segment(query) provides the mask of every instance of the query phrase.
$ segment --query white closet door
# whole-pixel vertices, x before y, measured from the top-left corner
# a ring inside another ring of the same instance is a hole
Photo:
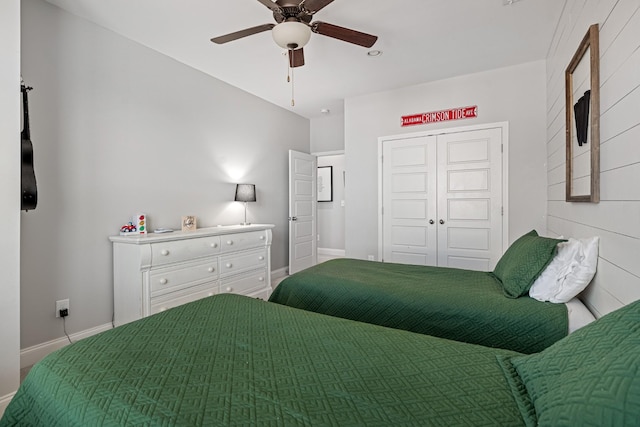
[[[436,265],[437,261],[436,186],[436,137],[430,136],[391,141],[385,141],[383,145],[383,166],[382,193],[384,214],[383,215],[383,261],[390,262],[423,265]]]
[[[438,135],[438,265],[459,268],[487,271],[492,270],[502,254],[502,128],[496,128]]]
[[[381,139],[381,244],[382,261],[388,262],[451,267],[487,271],[493,270],[502,253],[504,241],[503,191],[504,181],[502,143],[504,126],[445,131],[439,135],[419,134]]]

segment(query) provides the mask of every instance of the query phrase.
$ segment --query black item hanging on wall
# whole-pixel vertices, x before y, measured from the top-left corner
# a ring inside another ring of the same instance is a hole
[[[581,146],[587,143],[588,127],[589,119],[590,97],[590,90],[587,90],[582,97],[578,100],[574,106],[574,110],[576,126],[576,136],[578,141],[578,145]]]
[[[37,188],[33,160],[33,147],[30,138],[28,103],[28,99],[27,92],[33,89],[22,83],[21,87],[23,106],[24,123],[21,135],[21,150],[22,154],[21,169],[21,210],[29,211],[36,208],[37,202]]]

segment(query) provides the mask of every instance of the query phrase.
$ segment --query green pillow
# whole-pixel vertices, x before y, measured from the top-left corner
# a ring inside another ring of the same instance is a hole
[[[557,244],[565,240],[540,237],[534,229],[532,231],[522,236],[511,245],[501,258],[494,269],[493,274],[502,282],[504,295],[513,299],[527,294],[531,286],[535,280],[552,260],[557,250]]]
[[[538,354],[499,359],[502,365],[524,419],[527,425],[554,426],[627,426],[640,424],[640,300],[607,315],[575,332]]]

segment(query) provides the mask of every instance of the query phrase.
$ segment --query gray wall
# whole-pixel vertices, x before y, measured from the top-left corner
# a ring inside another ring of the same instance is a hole
[[[30,100],[40,198],[38,209],[22,216],[22,349],[63,336],[62,322],[54,318],[55,300],[70,298],[69,334],[108,323],[112,315],[112,253],[108,238],[137,211],[147,213],[150,227],[179,227],[181,215],[196,215],[199,227],[239,223],[243,216],[243,205],[232,201],[236,182],[257,183],[258,202],[249,204],[249,221],[275,224],[271,263],[274,270],[287,265],[287,162],[289,149],[308,152],[310,145],[309,121],[111,32],[69,14],[41,0],[22,1],[22,74],[35,89]]]
[[[19,317],[20,293],[19,249],[20,245],[20,124],[20,63],[20,0],[3,0],[0,4],[0,57],[2,61],[0,68],[0,233],[3,237],[0,241],[0,269],[2,276],[0,283],[0,374],[0,417],[12,393],[17,389],[19,382],[20,321]]]
[[[344,150],[344,134],[345,126],[343,113],[332,113],[327,116],[322,116],[311,119],[310,124],[311,138],[311,152],[327,152]]]
[[[547,129],[548,181],[548,230],[554,234],[579,237],[600,236],[598,268],[594,281],[582,295],[590,309],[599,316],[640,298],[640,264],[637,257],[640,252],[640,189],[638,185],[640,174],[640,55],[640,2],[631,0],[590,2],[569,0],[564,9],[547,61],[547,107],[548,125]],[[564,72],[590,25],[595,23],[600,25],[600,76],[601,112],[600,129],[601,201],[597,203],[565,203],[565,168],[566,164]]]
[[[509,169],[508,173],[509,197],[509,242],[534,228],[543,234],[546,230],[546,202],[545,131],[546,127],[545,98],[545,61],[530,63],[379,93],[347,99],[345,103],[345,150],[348,181],[346,188],[346,256],[365,259],[370,254],[378,256],[378,137],[436,129],[509,121]],[[478,118],[405,128],[400,127],[400,116],[478,104]]]

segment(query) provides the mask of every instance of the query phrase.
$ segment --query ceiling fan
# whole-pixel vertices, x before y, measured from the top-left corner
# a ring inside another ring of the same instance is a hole
[[[377,41],[377,36],[364,33],[350,29],[319,21],[311,22],[313,15],[334,1],[332,0],[275,0],[257,0],[272,11],[276,24],[265,24],[249,28],[210,39],[217,44],[222,44],[265,31],[271,30],[275,42],[281,47],[288,50],[290,67],[298,67],[304,65],[304,55],[303,48],[309,40],[312,32],[369,48]]]

